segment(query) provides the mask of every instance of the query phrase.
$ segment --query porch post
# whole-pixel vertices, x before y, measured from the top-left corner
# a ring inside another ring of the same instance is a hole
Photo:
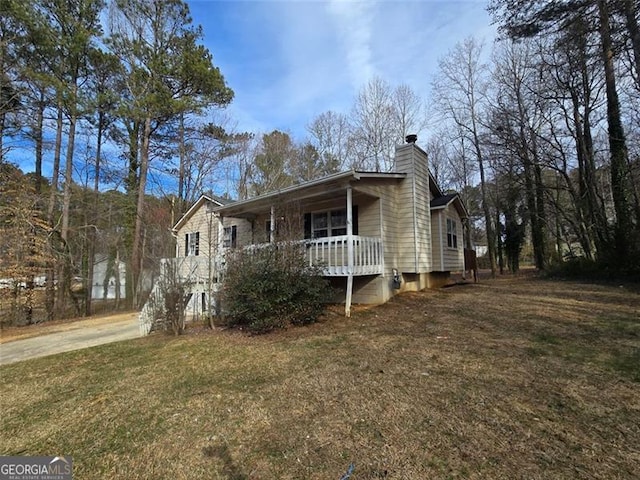
[[[353,227],[352,210],[352,189],[351,185],[347,185],[347,203],[346,207],[347,219],[347,244],[348,262],[347,275],[348,273],[347,281],[347,285],[345,305],[345,316],[350,318],[350,313],[352,297],[353,283],[354,259]]]
[[[224,218],[221,214],[219,217],[218,230],[218,252],[219,256],[223,251],[224,247]]]
[[[269,241],[270,243],[274,243],[275,239],[275,207],[272,205],[270,209],[270,224]]]

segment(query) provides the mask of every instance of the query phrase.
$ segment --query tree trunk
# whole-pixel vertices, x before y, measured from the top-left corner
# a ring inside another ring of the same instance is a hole
[[[630,220],[627,151],[625,135],[621,119],[619,99],[616,86],[615,69],[613,59],[614,55],[609,23],[609,14],[606,0],[598,0],[598,10],[599,14],[602,57],[604,65],[607,106],[608,133],[611,162],[611,185],[616,216],[615,235],[615,257],[622,259],[627,258],[630,248],[630,236],[632,225]]]
[[[496,266],[495,237],[495,232],[493,227],[491,213],[488,201],[484,167],[482,156],[479,154],[478,160],[481,184],[481,192],[486,231],[488,252],[492,277],[496,277],[497,264]],[[479,153],[479,146],[477,150]]]
[[[500,211],[500,207],[496,207],[496,233],[497,255],[497,261],[499,269],[500,275],[504,275],[504,266],[503,245],[501,232]]]
[[[56,137],[54,151],[54,157],[52,177],[50,189],[49,202],[47,214],[47,220],[50,227],[54,230],[56,226],[54,218],[58,188],[63,125],[63,114],[61,102],[62,102],[60,93],[58,97],[56,124]],[[47,320],[53,320],[55,317],[56,304],[55,306],[55,278],[57,269],[57,265],[53,265],[48,270],[46,278],[46,287],[45,306],[47,313]],[[50,242],[54,242],[56,237],[55,231],[49,236]]]
[[[127,199],[124,218],[125,230],[125,237],[124,242],[125,248],[125,252],[129,252],[129,257],[126,265],[126,280],[125,287],[127,303],[132,307],[134,306],[134,270],[132,260],[130,256],[134,249],[133,234],[135,227],[137,196],[139,186],[139,178],[138,174],[140,153],[139,154],[140,124],[139,120],[134,120],[127,125],[129,144],[129,151],[128,158],[129,162],[127,176],[125,184],[126,186]]]
[[[58,186],[62,140],[63,126],[63,114],[61,102],[61,98],[58,101],[58,108],[56,120],[56,137],[54,151],[54,159],[50,193],[47,219],[51,227],[55,227],[54,216]]]
[[[147,117],[144,122],[144,126],[140,156],[140,171],[137,195],[137,200],[132,252],[131,259],[133,290],[133,305],[138,307],[139,295],[138,287],[142,268],[142,257],[141,253],[142,245],[143,215],[145,203],[145,191],[149,160],[149,153],[151,130],[151,118]]]
[[[59,307],[64,311],[66,307],[66,294],[71,290],[71,252],[68,239],[69,235],[71,192],[73,180],[73,163],[76,125],[77,121],[76,105],[73,103],[70,108],[69,125],[65,167],[65,180],[63,188],[63,197],[62,214],[61,231],[60,235],[65,245],[65,254],[62,258],[62,274],[58,280],[58,295]],[[77,87],[75,84],[71,93],[72,102],[75,102],[77,91]]]
[[[180,215],[184,214],[185,196],[185,178],[186,162],[185,139],[184,113],[181,113],[179,117],[178,139],[179,145],[179,168],[178,191],[178,210]]]
[[[37,104],[37,110],[34,128],[35,154],[35,171],[36,181],[35,187],[37,195],[41,193],[42,183],[42,172],[43,150],[43,134],[44,112],[45,107],[44,98],[44,94],[43,90],[40,94],[40,98]]]
[[[99,182],[101,154],[102,141],[104,124],[104,112],[98,112],[98,127],[96,145],[95,166],[93,192],[93,200],[91,208],[92,223],[97,224],[98,216],[99,188]],[[89,317],[92,313],[92,294],[95,256],[96,228],[95,226],[89,229],[88,237],[89,241],[87,257],[88,257],[87,274],[87,290],[85,293],[85,315]]]
[[[547,267],[548,262],[547,257],[546,215],[545,208],[545,188],[542,176],[542,171],[537,151],[535,136],[532,136],[532,149],[534,177],[535,195],[537,227],[538,230],[537,235],[539,244],[538,247],[539,265],[536,267],[543,270]]]

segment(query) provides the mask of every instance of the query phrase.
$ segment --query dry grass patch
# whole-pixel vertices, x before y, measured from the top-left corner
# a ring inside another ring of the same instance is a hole
[[[337,479],[354,463],[352,479],[495,478],[514,479],[637,478],[640,465],[640,295],[624,288],[516,277],[402,296],[379,308],[359,310],[350,320],[331,313],[323,323],[262,337],[250,337],[231,332],[176,338],[157,336],[2,367],[0,450],[6,454],[73,454],[76,478]]]

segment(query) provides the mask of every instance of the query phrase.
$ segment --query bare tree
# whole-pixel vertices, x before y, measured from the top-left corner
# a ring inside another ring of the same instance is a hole
[[[439,61],[439,70],[437,76],[433,82],[433,100],[439,113],[462,133],[463,137],[468,143],[469,153],[474,156],[478,166],[480,181],[488,250],[492,274],[496,274],[495,237],[494,222],[488,200],[486,172],[487,167],[484,152],[484,147],[482,139],[483,127],[481,119],[486,107],[486,95],[489,84],[488,67],[481,61],[483,45],[472,38],[468,38],[454,47],[447,55]]]
[[[396,130],[394,140],[396,144],[400,144],[404,142],[405,138],[408,134],[416,134],[422,130],[425,126],[425,121],[426,117],[425,112],[424,103],[420,96],[408,85],[402,84],[393,89],[392,98],[394,125]]]
[[[377,171],[387,171],[392,170],[397,131],[394,120],[393,91],[387,82],[378,77],[373,77],[360,91],[355,101],[351,114],[353,129],[352,134],[354,150],[356,159],[355,167]]]
[[[352,128],[349,120],[346,115],[330,111],[326,111],[315,117],[307,126],[307,130],[310,136],[310,142],[316,149],[321,157],[337,163],[339,169],[353,166],[353,157],[351,145],[351,132]]]

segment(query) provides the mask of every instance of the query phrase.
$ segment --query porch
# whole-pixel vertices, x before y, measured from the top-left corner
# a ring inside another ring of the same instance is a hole
[[[324,277],[346,277],[348,285],[352,285],[353,278],[383,274],[384,268],[383,242],[381,238],[356,235],[337,236],[303,240],[294,242],[304,249],[309,266],[320,266]],[[223,249],[222,253],[209,256],[192,256],[161,259],[160,275],[151,292],[148,300],[141,312],[139,318],[141,335],[145,335],[150,332],[154,321],[153,316],[154,305],[161,305],[163,301],[160,282],[185,282],[189,295],[198,301],[199,295],[206,296],[219,290],[224,280],[225,264],[225,253],[229,249]],[[245,250],[264,248],[274,244],[263,243],[241,247]],[[351,287],[347,291],[346,308],[350,308],[351,296]]]
[[[322,267],[323,276],[329,277],[374,275],[382,274],[384,269],[383,246],[381,238],[356,235],[342,235],[336,236],[302,240],[295,242],[305,247],[305,254],[309,265]],[[199,285],[206,288],[212,284],[220,283],[224,274],[225,262],[223,253],[212,256],[192,256],[162,259],[161,275],[174,275],[181,280],[185,280],[192,286]],[[269,242],[241,247],[246,250],[269,247]]]

